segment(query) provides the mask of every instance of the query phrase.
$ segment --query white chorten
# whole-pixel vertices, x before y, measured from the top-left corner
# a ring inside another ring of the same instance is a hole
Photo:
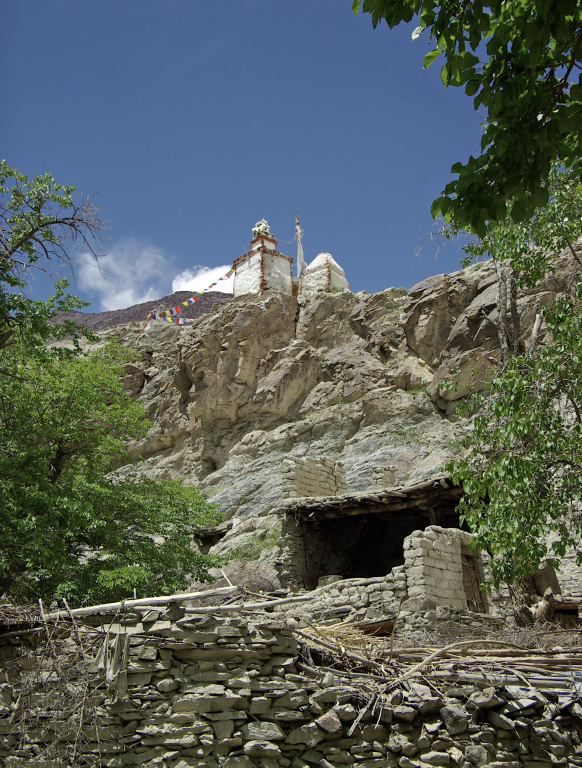
[[[256,294],[266,291],[291,295],[293,291],[293,280],[291,270],[293,259],[281,253],[277,249],[278,243],[271,233],[268,223],[263,219],[252,229],[254,237],[249,246],[249,251],[234,261],[233,266],[235,271],[234,284],[234,297],[249,294]]]
[[[345,277],[345,272],[337,263],[329,253],[320,253],[309,265],[306,269],[302,279],[302,293],[312,294],[318,291],[349,290],[349,284]]]
[[[249,245],[249,250],[233,262],[234,275],[234,297],[250,294],[257,294],[267,291],[296,296],[303,294],[312,295],[320,291],[329,292],[340,290],[349,291],[349,284],[345,277],[345,273],[329,253],[320,253],[302,273],[303,261],[302,237],[303,231],[300,226],[297,212],[296,223],[296,236],[298,244],[298,276],[293,280],[292,271],[293,259],[277,251],[278,244],[271,232],[267,222],[264,218],[253,227],[253,239]]]

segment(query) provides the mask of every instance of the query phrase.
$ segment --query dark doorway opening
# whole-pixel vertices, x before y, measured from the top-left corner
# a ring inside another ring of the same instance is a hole
[[[320,578],[329,575],[339,575],[345,578],[359,577],[364,578],[386,575],[395,567],[404,563],[403,540],[416,530],[422,530],[435,523],[445,527],[459,527],[459,518],[453,508],[424,510],[416,507],[397,511],[354,514],[306,521],[306,540],[311,568]]]

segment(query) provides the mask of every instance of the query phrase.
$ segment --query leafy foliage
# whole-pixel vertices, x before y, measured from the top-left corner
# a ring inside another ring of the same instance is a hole
[[[123,440],[144,436],[149,426],[142,404],[131,399],[122,388],[123,364],[132,354],[114,342],[87,355],[61,355],[50,349],[28,347],[17,343],[4,353],[9,376],[0,377],[0,524],[4,533],[0,540],[0,585],[19,599],[64,597],[76,604],[130,596],[134,588],[149,595],[168,593],[185,587],[188,573],[204,580],[207,566],[215,561],[191,548],[192,539],[198,529],[218,520],[218,513],[197,491],[176,481],[124,477],[112,470],[129,459]]]
[[[519,277],[520,284],[525,287],[534,287],[553,269],[556,256],[566,248],[577,261],[578,257],[574,244],[582,233],[582,185],[578,176],[570,169],[566,170],[554,163],[551,168],[547,183],[549,198],[546,205],[536,209],[533,217],[523,222],[514,222],[511,216],[488,228],[485,237],[472,239],[463,247],[467,257],[461,264],[466,267],[472,262],[491,256],[499,262],[507,262]],[[510,200],[509,206],[510,214],[512,204]]]
[[[530,290],[555,269],[557,257],[565,250],[581,268],[579,239],[582,232],[582,186],[576,173],[553,163],[547,182],[549,199],[528,221],[515,223],[511,216],[494,225],[489,224],[484,239],[473,238],[464,248],[467,255],[464,265],[491,255],[498,275],[498,313],[497,326],[501,351],[499,367],[488,383],[480,382],[483,389],[456,408],[458,412],[473,415],[473,432],[461,442],[466,450],[463,457],[454,459],[447,467],[455,481],[463,485],[466,492],[460,510],[477,536],[476,547],[488,549],[494,556],[492,564],[494,582],[511,581],[534,572],[547,556],[556,563],[570,545],[580,551],[580,488],[582,377],[580,332],[582,321],[582,282],[572,285],[569,294],[538,314],[525,354],[519,355],[520,316],[517,298],[517,285]],[[539,348],[537,335],[545,316],[548,334],[544,345]],[[452,380],[444,386],[455,389]]]
[[[484,237],[487,223],[501,221],[510,213],[514,221],[525,221],[531,218],[536,208],[545,205],[549,198],[545,182],[556,159],[580,174],[582,153],[582,134],[579,129],[582,112],[582,3],[576,0],[466,0],[354,0],[351,5],[356,14],[360,8],[371,15],[374,28],[383,18],[391,28],[419,16],[420,25],[413,34],[413,40],[426,33],[436,46],[424,57],[425,68],[442,56],[441,80],[445,86],[464,87],[467,95],[473,96],[475,109],[486,107],[488,115],[481,142],[481,156],[454,164],[451,171],[460,175],[446,186],[442,196],[433,202],[433,217],[441,214],[458,226]]]
[[[31,269],[35,268],[45,271],[51,268],[51,261],[71,264],[70,248],[84,248],[95,256],[99,255],[102,233],[104,226],[98,216],[99,208],[92,203],[92,198],[75,198],[75,187],[57,184],[50,174],[37,175],[31,179],[10,166],[4,161],[0,161],[0,280],[14,287],[20,287]]]
[[[49,327],[49,320],[54,317],[54,310],[64,310],[88,306],[75,297],[64,297],[65,280],[56,280],[57,295],[45,308],[40,301],[32,301],[23,294],[33,270],[57,277],[59,267],[73,268],[75,262],[70,250],[83,249],[97,259],[101,253],[102,234],[105,228],[99,217],[99,208],[93,204],[91,197],[81,198],[74,197],[75,187],[58,185],[50,174],[36,176],[32,179],[12,168],[4,161],[0,161],[0,351],[16,342],[16,331],[23,328],[26,320],[26,334],[29,343],[73,335],[77,337],[83,331],[79,326],[69,322],[63,330]]]
[[[536,571],[544,557],[556,566],[568,547],[573,547],[582,563],[582,391],[582,283],[578,283],[575,295],[559,298],[547,313],[547,325],[554,343],[542,347],[534,359],[525,355],[512,358],[504,371],[494,378],[486,391],[473,396],[470,407],[477,409],[473,433],[462,442],[469,450],[466,456],[447,465],[454,482],[462,483],[465,491],[459,510],[476,536],[476,548],[489,550],[493,556],[492,569],[494,583],[510,582]]]

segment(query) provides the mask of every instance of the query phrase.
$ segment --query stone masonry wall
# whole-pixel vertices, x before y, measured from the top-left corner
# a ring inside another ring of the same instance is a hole
[[[105,627],[81,627],[73,632],[60,629],[63,668],[75,662],[76,636],[91,633],[112,648],[128,642],[128,655],[96,676],[85,706],[97,706],[98,721],[80,734],[74,727],[66,733],[72,700],[49,703],[62,713],[58,743],[52,730],[35,729],[46,718],[47,694],[52,681],[32,640],[0,639],[0,765],[7,768],[66,765],[58,757],[42,758],[47,749],[70,750],[74,739],[83,746],[72,764],[112,768],[137,765],[146,768],[454,768],[542,768],[582,766],[582,709],[573,694],[516,686],[492,687],[486,679],[475,685],[442,682],[436,687],[414,678],[391,689],[374,707],[368,708],[369,692],[336,675],[308,672],[298,665],[300,648],[292,632],[297,622],[250,621],[237,617],[189,614],[178,620],[174,604],[154,622],[145,622],[143,614],[102,617]],[[35,681],[27,730],[20,729],[26,680]]]
[[[289,495],[298,497],[331,496],[347,493],[347,487],[345,479],[345,471],[342,463],[325,458],[309,459],[292,457],[285,460],[282,467],[283,477],[290,484]]]
[[[308,619],[313,622],[350,621],[360,622],[395,616],[401,601],[406,600],[407,596],[404,566],[398,566],[384,577],[343,579],[317,588],[309,593],[312,598],[309,602],[275,608],[276,614],[291,617]]]
[[[559,568],[556,569],[556,574],[561,590],[561,594],[564,599],[570,599],[582,602],[582,568],[576,564],[576,551],[569,549],[561,560]]]
[[[404,546],[405,566],[407,580],[408,598],[418,597],[431,600],[436,604],[458,609],[467,609],[467,600],[463,584],[463,573],[461,555],[461,544],[468,546],[472,538],[470,534],[457,529],[449,529],[438,526],[430,526],[423,531],[415,532],[405,540]]]
[[[397,465],[387,465],[385,466],[376,466],[373,470],[373,484],[375,489],[377,490],[394,487],[396,481],[397,472],[398,468]]]
[[[430,526],[423,531],[416,531],[404,539],[403,545],[405,564],[394,568],[387,575],[378,577],[343,579],[317,588],[315,598],[301,609],[313,619],[323,620],[338,617],[361,621],[396,615],[401,601],[415,598],[437,605],[459,610],[467,610],[467,600],[464,589],[461,556],[461,544],[469,545],[471,535],[457,529],[447,529],[436,526]],[[280,541],[279,560],[281,564],[281,577],[285,584],[292,579],[302,587],[306,567],[302,529],[290,516],[283,527]],[[483,564],[478,556],[477,563],[481,580],[486,577]],[[498,614],[496,600],[491,607],[493,613]]]
[[[576,552],[568,551],[562,560],[559,568],[556,573],[562,591],[561,594],[564,599],[571,599],[582,602],[582,570],[576,563]]]

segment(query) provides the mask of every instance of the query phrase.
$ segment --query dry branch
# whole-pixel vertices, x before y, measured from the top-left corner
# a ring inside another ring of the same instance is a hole
[[[332,651],[341,656],[345,656],[361,663],[368,667],[378,670],[380,666],[375,662],[346,650],[344,648],[337,646],[301,631],[295,628],[294,633],[315,644]]]

